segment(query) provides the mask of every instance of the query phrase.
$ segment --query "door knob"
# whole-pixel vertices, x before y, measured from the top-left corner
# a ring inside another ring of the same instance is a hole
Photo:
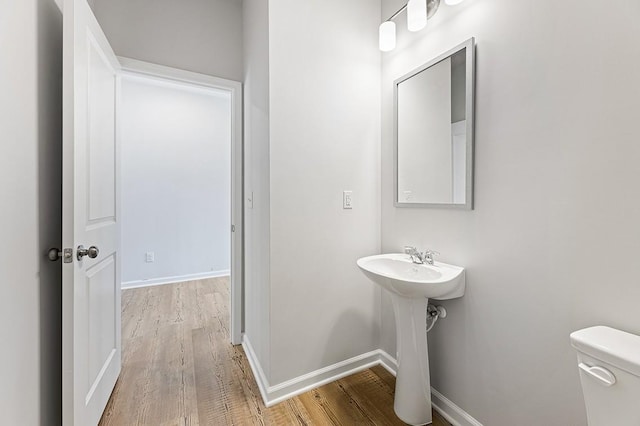
[[[99,253],[99,249],[95,246],[90,246],[88,249],[81,245],[77,247],[77,258],[80,262],[84,256],[88,256],[88,257],[93,259],[97,257]]]
[[[48,259],[51,261],[56,261],[60,259],[61,257],[61,250],[57,248],[50,248],[48,252]]]

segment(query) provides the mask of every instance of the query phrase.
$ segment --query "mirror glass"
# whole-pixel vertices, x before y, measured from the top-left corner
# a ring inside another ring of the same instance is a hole
[[[399,207],[420,207],[440,206],[472,209],[473,103],[473,38],[466,42],[397,80],[395,84],[395,144],[396,166],[395,205]]]

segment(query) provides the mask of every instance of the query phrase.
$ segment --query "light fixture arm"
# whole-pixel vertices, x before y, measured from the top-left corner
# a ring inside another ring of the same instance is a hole
[[[407,9],[407,4],[406,4],[403,6],[386,20],[386,21],[390,21],[394,19],[401,13]]]
[[[441,0],[427,0],[427,17],[428,19],[434,16],[440,6]],[[384,21],[390,21],[396,18],[400,14],[407,9],[407,3],[398,10],[387,19]]]

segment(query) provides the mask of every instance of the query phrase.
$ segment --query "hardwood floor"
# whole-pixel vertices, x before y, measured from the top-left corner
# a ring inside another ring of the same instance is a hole
[[[264,406],[245,354],[240,346],[234,347],[229,342],[229,286],[227,277],[127,290],[123,291],[122,306],[123,369],[100,422],[102,426],[145,425],[162,426],[185,425],[214,425],[405,425],[393,413],[393,401],[395,378],[382,367],[375,367],[318,388],[269,408]],[[435,412],[433,425],[442,426],[450,425]]]

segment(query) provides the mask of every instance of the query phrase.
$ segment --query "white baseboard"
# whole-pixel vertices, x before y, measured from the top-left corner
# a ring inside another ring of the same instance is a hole
[[[262,396],[264,403],[268,407],[323,385],[374,366],[380,365],[386,369],[395,376],[397,369],[397,361],[383,350],[375,350],[292,379],[276,385],[270,386],[266,377],[247,336],[243,336],[242,344],[248,359]],[[483,425],[432,387],[432,407],[454,426],[481,426]]]
[[[367,369],[379,364],[380,351],[372,351],[334,364],[270,387],[267,390],[269,401],[268,406],[272,405],[326,384]]]
[[[432,387],[431,389],[432,407],[437,411],[450,423],[455,426],[484,426],[479,422],[454,403],[445,397]]]
[[[128,289],[160,285],[176,283],[202,279],[221,277],[230,275],[230,270],[223,270],[221,271],[213,271],[202,273],[183,275],[181,276],[165,277],[143,280],[137,280],[122,282],[121,285],[121,289]]]
[[[431,386],[432,407],[450,423],[454,426],[483,426],[480,422],[475,419],[458,406]],[[387,352],[380,350],[381,354],[380,361],[380,365],[396,377],[397,371],[397,363],[396,359],[390,356]]]
[[[392,357],[384,350],[380,350],[380,365],[393,375],[395,377],[397,373],[397,363],[396,359]]]
[[[242,344],[248,359],[265,404],[268,407],[323,385],[367,369],[380,364],[381,351],[379,350],[369,352],[334,364],[273,386],[269,385],[268,381],[251,345],[248,337],[244,335]]]
[[[270,406],[268,403],[269,400],[268,395],[268,389],[269,385],[263,370],[259,361],[247,336],[243,333],[242,340],[242,346],[247,357],[255,379],[257,383],[259,389],[263,400],[266,406]]]

